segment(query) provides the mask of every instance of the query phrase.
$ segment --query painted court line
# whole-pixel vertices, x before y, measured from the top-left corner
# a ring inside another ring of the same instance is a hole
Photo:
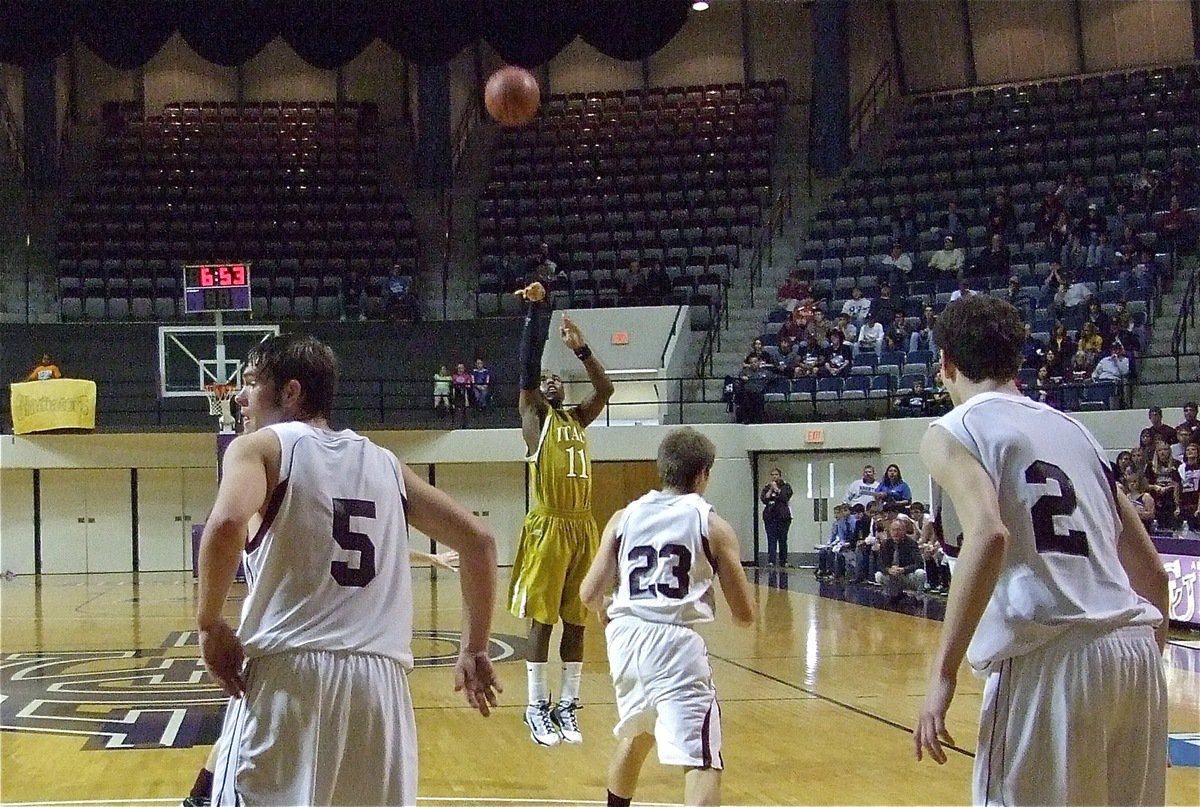
[[[472,797],[418,797],[418,803],[464,803],[498,805],[536,804],[559,805],[577,805],[591,807],[591,805],[605,805],[606,801],[594,800],[569,800],[563,799],[490,797],[481,795]],[[65,801],[5,802],[5,807],[89,807],[93,805],[126,805],[130,807],[141,805],[179,804],[180,798],[155,798],[153,799],[114,799]],[[675,803],[643,802],[632,802],[637,807],[676,807]]]

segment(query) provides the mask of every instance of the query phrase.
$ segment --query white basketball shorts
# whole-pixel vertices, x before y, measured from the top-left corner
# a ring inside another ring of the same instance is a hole
[[[213,807],[271,805],[415,805],[417,789],[417,736],[406,672],[398,661],[382,656],[332,651],[309,651],[269,655],[251,660],[247,667],[247,691],[242,698],[231,700],[225,716],[214,774]]]
[[[619,720],[613,732],[619,737],[627,738],[652,732],[656,740],[659,761],[666,765],[722,769],[720,713],[703,637],[691,628],[670,624],[648,622],[632,616],[622,616],[610,622],[606,629],[607,647],[611,675],[614,683]]]
[[[1164,804],[1165,795],[1167,713],[1165,676],[1152,628],[1138,625],[1104,633],[1073,632],[1029,653],[993,664],[985,683],[978,748],[974,767],[973,800],[976,805],[1073,805]]]

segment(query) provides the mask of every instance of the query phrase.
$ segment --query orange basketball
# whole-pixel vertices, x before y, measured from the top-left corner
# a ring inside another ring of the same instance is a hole
[[[505,66],[494,72],[487,81],[485,88],[485,105],[491,117],[503,126],[510,127],[520,126],[529,122],[536,115],[540,102],[540,89],[536,79],[529,71],[517,66]]]

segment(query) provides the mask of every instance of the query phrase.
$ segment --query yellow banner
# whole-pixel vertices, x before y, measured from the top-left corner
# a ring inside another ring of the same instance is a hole
[[[15,435],[59,429],[95,429],[96,385],[94,381],[77,379],[54,379],[10,384],[11,409]]]

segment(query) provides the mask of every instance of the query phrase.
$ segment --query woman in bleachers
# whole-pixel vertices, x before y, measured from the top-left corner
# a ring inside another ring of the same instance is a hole
[[[1104,348],[1113,337],[1113,320],[1103,309],[1099,299],[1093,297],[1088,300],[1085,316],[1085,322],[1093,324],[1103,341]]]
[[[1114,466],[1116,469],[1116,473],[1118,480],[1123,479],[1127,469],[1134,468],[1132,455],[1131,451],[1124,450],[1119,452],[1114,462]]]
[[[1148,531],[1152,531],[1156,513],[1155,497],[1148,491],[1145,477],[1131,465],[1124,471],[1120,481],[1125,494],[1129,497],[1135,508],[1141,521]]]
[[[1044,365],[1038,369],[1038,373],[1031,391],[1031,397],[1040,402],[1056,408],[1060,405],[1058,390],[1059,384],[1051,375],[1048,365]]]
[[[1148,466],[1146,476],[1149,491],[1155,499],[1156,519],[1158,529],[1168,531],[1175,529],[1180,523],[1180,490],[1178,464],[1171,455],[1170,445],[1160,440],[1156,445],[1154,454]]]
[[[1144,449],[1139,446],[1130,450],[1130,460],[1132,465],[1137,472],[1144,477],[1148,469],[1148,455]]]
[[[1095,363],[1104,352],[1105,346],[1105,340],[1095,324],[1087,320],[1080,329],[1077,338],[1077,344],[1076,355],[1085,353],[1088,366],[1093,368]]]
[[[752,358],[758,358],[761,364],[765,366],[774,364],[771,356],[766,350],[761,338],[755,338],[749,351],[743,361],[743,368],[749,368]]]
[[[1190,443],[1185,447],[1183,461],[1177,469],[1180,480],[1179,496],[1180,514],[1181,521],[1187,524],[1190,529],[1200,530],[1200,444]]]
[[[1048,346],[1048,356],[1051,351],[1062,365],[1057,369],[1065,369],[1068,365],[1076,350],[1076,344],[1071,340],[1064,322],[1056,321]],[[1056,366],[1051,366],[1052,375],[1063,375],[1063,372],[1054,372]]]
[[[912,500],[911,488],[903,479],[899,466],[893,463],[888,465],[882,479],[878,484],[875,494],[876,499],[883,502],[885,506],[892,506],[907,508]]]

